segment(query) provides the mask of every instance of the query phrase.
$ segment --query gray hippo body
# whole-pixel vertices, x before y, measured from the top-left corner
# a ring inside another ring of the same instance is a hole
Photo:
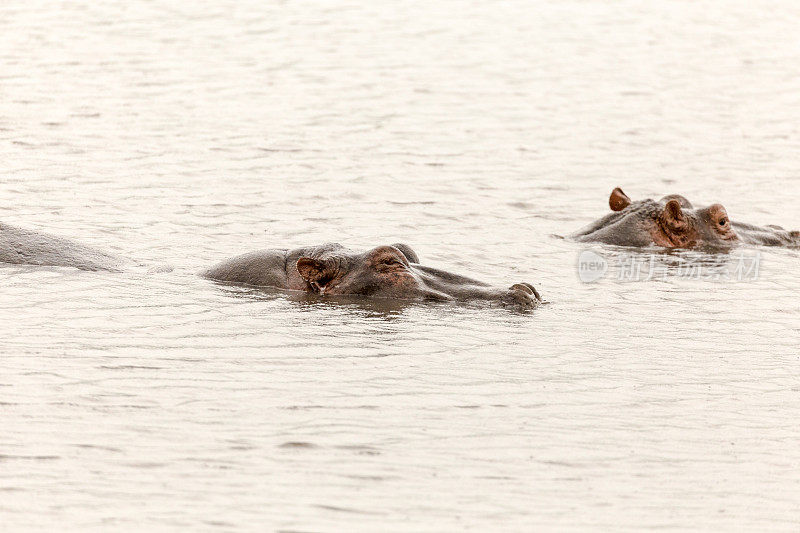
[[[525,283],[516,284],[507,289],[492,287],[485,283],[466,277],[419,264],[418,255],[406,244],[381,246],[362,252],[350,250],[336,243],[322,245],[293,249],[271,249],[254,252],[229,259],[202,273],[204,277],[218,281],[301,291],[323,295],[353,295],[410,300],[459,301],[492,301],[514,307],[526,309],[538,305],[541,299],[534,287]]]
[[[612,212],[571,235],[575,239],[581,242],[598,242],[622,246],[644,247],[653,245],[668,248],[730,247],[740,243],[752,245],[800,247],[800,232],[785,230],[778,226],[759,226],[731,221],[724,207],[719,204],[697,209],[685,197],[678,195],[669,195],[657,201],[650,199],[632,202],[619,187],[610,193],[609,204]]]
[[[90,271],[103,271],[118,272],[136,269],[140,269],[148,273],[167,272],[172,271],[172,266],[164,264],[152,266],[143,264],[127,258],[107,253],[92,247],[75,242],[68,239],[41,232],[0,223],[0,263],[19,265],[27,265],[69,267]]]
[[[76,243],[70,240],[41,232],[25,229],[6,224],[0,222],[0,262],[14,264],[72,267],[84,270],[96,271],[100,270],[111,271],[120,271],[133,264],[125,259],[108,254],[91,247]]]

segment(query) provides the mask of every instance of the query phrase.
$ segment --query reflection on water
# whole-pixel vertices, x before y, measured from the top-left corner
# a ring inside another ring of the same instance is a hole
[[[563,529],[798,530],[800,408],[797,249],[742,248],[723,253],[590,248],[610,262],[634,258],[666,268],[666,276],[628,284],[610,273],[591,284],[580,281],[577,263],[586,246],[559,238],[598,218],[616,185],[638,199],[679,192],[700,205],[721,202],[733,219],[800,229],[797,126],[800,122],[800,7],[786,0],[769,5],[711,0],[693,3],[484,1],[480,2],[143,2],[4,2],[0,7],[3,70],[0,106],[0,220],[61,235],[149,264],[175,264],[173,273],[111,273],[24,267],[0,267],[0,520],[8,530],[249,530],[319,531],[340,530],[422,531]],[[332,242],[362,249],[386,242],[409,242],[425,263],[504,286],[527,280],[551,303],[525,315],[493,307],[340,299],[213,284],[194,273],[245,251]],[[687,264],[715,270],[734,267],[740,250],[760,253],[759,276],[736,283],[682,276]]]
[[[522,309],[504,306],[497,302],[480,301],[458,302],[440,302],[390,298],[380,298],[355,295],[330,295],[320,296],[319,294],[265,287],[252,287],[223,282],[212,282],[223,292],[231,297],[252,299],[258,301],[269,301],[282,298],[297,305],[298,310],[314,312],[316,309],[339,308],[346,312],[353,312],[358,316],[391,318],[399,315],[412,306],[433,306],[443,308],[451,312],[457,312],[458,308],[476,309],[484,309],[490,312],[504,312],[524,315],[530,313],[531,309]],[[542,304],[549,303],[545,300]]]
[[[235,298],[245,298],[260,301],[267,301],[282,298],[295,304],[298,310],[312,312],[320,308],[341,307],[344,313],[353,312],[355,316],[392,318],[402,314],[404,310],[413,305],[419,305],[423,303],[410,300],[383,298],[373,298],[351,295],[321,296],[317,294],[266,287],[251,287],[215,282],[224,293]]]

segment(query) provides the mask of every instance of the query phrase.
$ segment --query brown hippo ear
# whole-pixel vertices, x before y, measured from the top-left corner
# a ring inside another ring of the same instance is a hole
[[[617,187],[612,192],[609,199],[609,205],[612,211],[621,211],[630,205],[631,201],[629,197],[623,192],[621,188]]]
[[[310,283],[317,281],[323,277],[324,273],[324,264],[317,260],[307,257],[301,257],[297,262],[296,267],[298,272],[303,279]]]
[[[687,221],[682,209],[680,201],[676,199],[672,199],[667,202],[664,208],[662,215],[664,221],[668,227],[675,231],[680,231],[686,229],[687,225]]]
[[[683,196],[676,194],[666,196],[661,199],[662,202],[666,202],[673,199],[677,200],[680,204],[682,208],[687,209],[693,209],[693,205]]]

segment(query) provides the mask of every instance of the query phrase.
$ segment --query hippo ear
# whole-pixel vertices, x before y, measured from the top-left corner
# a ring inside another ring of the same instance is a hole
[[[296,267],[298,272],[302,278],[308,282],[313,282],[322,278],[324,273],[324,264],[317,260],[307,257],[301,257],[297,262]]]
[[[621,211],[630,205],[631,201],[629,197],[623,192],[621,188],[617,187],[612,192],[609,199],[609,205],[612,211]]]
[[[672,199],[667,202],[664,208],[662,215],[664,221],[669,227],[675,231],[679,231],[684,230],[687,226],[687,221],[685,216],[683,213],[680,201],[676,199]]]
[[[417,255],[414,251],[409,245],[402,243],[396,243],[392,245],[392,246],[404,254],[407,259],[409,263],[419,263],[419,259]]]

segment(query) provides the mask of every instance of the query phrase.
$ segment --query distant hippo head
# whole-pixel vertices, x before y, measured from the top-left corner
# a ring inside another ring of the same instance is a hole
[[[648,200],[633,202],[619,187],[612,191],[609,200],[609,205],[613,213],[588,226],[573,236],[579,240],[629,246],[645,246],[653,244],[670,248],[693,248],[701,246],[729,245],[739,240],[726,211],[722,205],[716,204],[703,208],[696,208],[682,195],[668,195],[658,201]]]

